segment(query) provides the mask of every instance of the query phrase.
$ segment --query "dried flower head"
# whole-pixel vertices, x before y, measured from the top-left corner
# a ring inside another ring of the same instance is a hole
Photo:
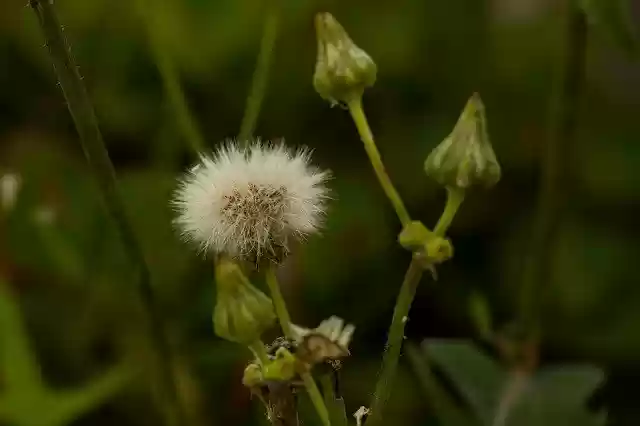
[[[336,316],[333,316],[325,320],[315,329],[309,329],[292,324],[293,329],[297,346],[297,355],[303,360],[309,364],[315,364],[330,360],[335,360],[351,355],[348,348],[355,329],[355,325],[349,324],[345,325],[344,320]]]
[[[175,221],[185,238],[199,244],[201,249],[258,262],[261,258],[280,259],[288,250],[290,238],[301,238],[318,230],[324,214],[328,190],[326,183],[330,173],[309,166],[310,150],[302,149],[292,152],[282,144],[263,144],[257,141],[244,148],[233,142],[227,143],[211,156],[206,156],[182,178],[173,203],[179,214]]]

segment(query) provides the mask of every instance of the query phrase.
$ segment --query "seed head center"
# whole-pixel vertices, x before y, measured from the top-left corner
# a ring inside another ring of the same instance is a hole
[[[280,227],[285,226],[282,220],[286,206],[286,195],[287,191],[286,187],[282,186],[278,188],[270,185],[258,185],[250,183],[244,192],[235,188],[230,195],[225,195],[226,204],[221,209],[221,213],[226,219],[232,223],[243,221],[245,226],[249,227],[253,226],[265,229],[273,230],[274,225],[281,224]]]

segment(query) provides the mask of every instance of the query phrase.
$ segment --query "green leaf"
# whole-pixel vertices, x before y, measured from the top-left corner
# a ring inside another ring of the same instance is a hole
[[[449,377],[484,425],[489,426],[564,426],[568,425],[599,426],[604,425],[606,413],[592,413],[587,409],[586,400],[603,381],[604,373],[599,368],[589,365],[566,365],[542,368],[532,375],[517,371],[509,372],[505,370],[496,362],[476,348],[471,342],[462,341],[426,340],[423,345],[424,351]]]
[[[102,376],[77,389],[53,392],[49,395],[53,404],[54,411],[46,413],[47,417],[51,418],[55,424],[67,424],[81,415],[89,412],[95,409],[111,398],[120,391],[129,383],[133,375],[131,369],[127,366],[116,366]]]
[[[638,43],[637,36],[633,27],[628,0],[579,0],[579,5],[587,16],[589,23],[608,37],[620,48],[627,53],[635,56],[638,52]]]
[[[486,425],[491,425],[502,387],[506,379],[506,373],[497,362],[477,349],[470,341],[458,340],[438,340],[434,339],[423,342],[423,349],[428,357],[445,372],[468,402],[482,423]]]
[[[404,350],[416,377],[419,382],[429,404],[433,409],[436,415],[443,425],[450,426],[465,426],[476,425],[479,423],[473,417],[466,415],[454,401],[452,397],[443,387],[437,377],[432,373],[429,361],[420,350],[418,346],[410,343],[405,345]]]
[[[568,365],[552,368],[546,368],[541,370],[530,379],[517,398],[506,418],[505,426],[535,426],[539,425],[552,426],[577,425],[586,426],[600,426],[604,424],[606,418],[605,413],[593,414],[586,408],[586,400],[603,381],[604,375],[600,369],[590,366],[578,366]]]
[[[18,304],[12,296],[8,285],[0,277],[0,376],[3,380],[3,387],[0,396],[0,424],[5,422],[17,426],[62,426],[97,407],[123,388],[132,377],[132,373],[128,367],[121,366],[116,367],[104,376],[81,388],[61,391],[50,390],[43,381],[36,357],[30,346],[28,336],[22,320]]]
[[[22,321],[19,307],[9,288],[8,284],[0,278],[0,375],[6,392],[14,392],[29,393],[39,389],[42,385],[39,365],[30,347],[28,336]]]

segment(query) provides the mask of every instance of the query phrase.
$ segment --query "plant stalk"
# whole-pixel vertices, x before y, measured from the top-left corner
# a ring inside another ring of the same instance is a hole
[[[139,292],[150,321],[151,336],[160,364],[160,374],[165,399],[170,409],[170,425],[185,425],[184,412],[180,403],[177,384],[173,372],[169,342],[165,334],[164,321],[156,303],[151,283],[149,270],[140,245],[125,212],[125,208],[116,184],[115,172],[102,138],[95,113],[57,16],[51,0],[30,0],[30,5],[33,9],[43,32],[53,65],[69,110],[79,135],[81,145],[87,160],[102,193],[105,205],[117,228],[128,256],[135,267]]]
[[[264,367],[269,361],[269,357],[266,349],[263,342],[260,339],[249,345],[249,347],[259,361]]]
[[[242,142],[249,140],[252,136],[255,130],[265,95],[268,82],[273,54],[278,33],[280,7],[279,0],[268,0],[268,4],[262,37],[261,38],[260,49],[253,75],[251,87],[247,100],[238,138]]]
[[[361,96],[354,96],[347,104],[349,110],[365,148],[380,184],[393,207],[399,219],[403,226],[407,226],[411,221],[410,216],[400,196],[387,173],[376,145],[364,111],[362,105],[362,100]]]
[[[275,311],[282,329],[287,338],[293,338],[293,331],[291,325],[291,319],[283,296],[280,287],[276,274],[276,267],[274,266],[268,268],[266,275],[266,280],[274,305]]]
[[[175,119],[179,129],[189,147],[197,156],[205,150],[206,145],[199,129],[189,109],[185,95],[180,83],[180,79],[177,71],[170,57],[164,51],[158,35],[155,19],[151,19],[148,15],[149,5],[148,7],[149,0],[138,0],[138,5],[139,13],[144,22],[146,28],[150,46],[159,72],[161,77],[169,105],[175,115]]]
[[[447,187],[447,199],[444,211],[437,223],[434,229],[434,233],[440,237],[444,237],[456,214],[460,206],[464,200],[465,193],[464,190],[452,187]]]
[[[286,337],[290,339],[294,338],[293,330],[291,326],[291,320],[276,275],[275,267],[268,267],[266,275],[266,280],[270,291],[277,317]],[[324,426],[331,426],[330,416],[321,393],[310,372],[305,371],[300,373],[302,379],[308,394],[314,407]]]
[[[402,347],[405,338],[404,333],[408,316],[416,291],[421,279],[424,269],[419,260],[414,256],[408,268],[397,299],[389,332],[381,370],[376,385],[375,391],[371,405],[371,414],[366,423],[369,426],[379,426],[383,425],[383,411],[385,406],[389,399],[392,386],[397,370]]]

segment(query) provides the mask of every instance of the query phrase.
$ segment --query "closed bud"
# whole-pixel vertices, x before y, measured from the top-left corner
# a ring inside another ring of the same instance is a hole
[[[213,315],[214,330],[217,335],[225,339],[242,344],[249,345],[260,339],[261,334],[275,323],[275,315],[272,302],[270,298],[251,284],[237,264],[230,259],[222,258],[217,262],[216,269],[217,299]]]
[[[327,100],[333,104],[340,102],[347,102],[362,95],[364,89],[373,85],[376,79],[377,67],[369,55],[355,44],[344,29],[330,13],[318,13],[315,22],[317,37],[317,58],[313,82],[314,87],[323,99]]]
[[[466,189],[475,185],[480,185],[488,188],[496,184],[501,176],[501,170],[490,142],[487,129],[484,106],[479,95],[475,93],[467,103],[451,134],[432,151],[425,162],[425,170],[427,174],[441,184],[453,188]]]

